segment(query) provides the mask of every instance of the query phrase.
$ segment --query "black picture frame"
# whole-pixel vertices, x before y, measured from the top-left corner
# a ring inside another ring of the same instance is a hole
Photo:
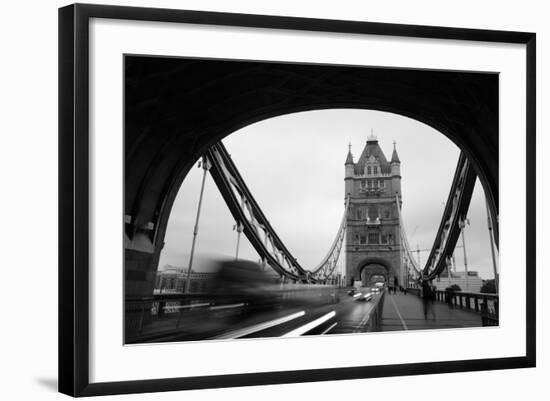
[[[332,20],[164,9],[78,4],[59,8],[59,391],[72,396],[85,396],[274,384],[412,375],[534,367],[536,363],[536,259],[535,149],[536,93],[536,34],[532,33]],[[89,193],[89,69],[89,23],[91,18],[150,21],[196,24],[360,34],[524,44],[526,48],[526,148],[527,154],[526,177],[527,190],[526,231],[526,356],[519,357],[340,368],[272,372],[95,383],[89,382]]]

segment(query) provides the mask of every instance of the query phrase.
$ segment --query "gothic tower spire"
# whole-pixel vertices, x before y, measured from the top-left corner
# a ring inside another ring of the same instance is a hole
[[[400,163],[400,160],[397,153],[396,148],[396,142],[394,139],[393,144],[393,150],[391,159],[391,163]]]

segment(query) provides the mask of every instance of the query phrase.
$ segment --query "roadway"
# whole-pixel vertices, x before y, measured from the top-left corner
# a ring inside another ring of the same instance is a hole
[[[145,325],[140,338],[128,343],[203,340],[217,340],[268,337],[287,337],[305,335],[318,335],[360,333],[368,331],[370,314],[382,295],[374,294],[372,300],[368,301],[347,294],[348,289],[332,289],[317,292],[313,291],[307,294],[295,294],[293,298],[278,302],[255,305],[243,303],[229,303],[217,305],[201,304],[191,310],[179,310],[169,313]],[[457,328],[481,326],[481,319],[479,314],[459,309],[451,309],[445,304],[436,302],[434,306],[435,320],[431,314],[425,320],[421,299],[413,294],[390,294],[386,292],[383,302],[383,312],[379,331]]]
[[[379,298],[380,294],[374,294],[372,300],[366,301],[347,294],[348,289],[333,289],[326,294],[313,294],[306,298],[260,307],[255,307],[241,303],[195,308],[191,311],[187,310],[168,314],[144,327],[140,341],[129,342],[155,342],[249,338],[352,333],[367,332],[369,314]]]

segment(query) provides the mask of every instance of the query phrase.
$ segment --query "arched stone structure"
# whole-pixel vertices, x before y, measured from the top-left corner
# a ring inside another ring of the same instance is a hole
[[[338,108],[372,109],[396,113],[421,121],[443,133],[463,150],[473,163],[487,195],[494,222],[498,211],[498,74],[466,73],[325,65],[125,56],[125,258],[126,296],[151,296],[158,262],[172,205],[182,181],[196,160],[214,143],[238,129],[263,119],[299,111]]]
[[[378,264],[368,264],[363,267],[360,274],[361,280],[363,286],[369,286],[373,284],[373,278],[382,277],[384,282],[388,282],[390,274],[385,266]]]
[[[371,277],[377,275],[383,275],[386,282],[392,281],[397,272],[393,269],[392,264],[393,262],[380,257],[366,257],[359,261],[355,266],[353,273],[353,277],[354,281],[361,281],[363,286],[368,286]]]

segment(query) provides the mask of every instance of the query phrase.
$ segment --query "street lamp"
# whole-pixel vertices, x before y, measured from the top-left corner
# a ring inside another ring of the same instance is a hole
[[[452,283],[452,276],[451,272],[452,268],[452,259],[451,257],[447,257],[446,260],[446,264],[448,276],[449,284],[450,286]]]
[[[499,282],[496,263],[496,262],[493,239],[493,230],[491,216],[488,202],[486,201],[487,218],[489,235],[490,242],[490,246],[492,258],[493,270],[494,272],[495,288],[497,295],[499,291]]]
[[[243,231],[243,227],[242,223],[238,222],[237,223],[237,224],[233,226],[233,230],[236,230],[237,232],[237,241],[236,246],[235,261],[238,261],[239,247],[241,234]]]
[[[467,291],[469,291],[469,280],[468,276],[467,257],[466,249],[465,236],[465,229],[466,225],[469,225],[469,219],[465,218],[461,220],[459,220],[459,226],[461,230],[463,247],[464,260],[465,272],[466,283]]]
[[[196,239],[198,232],[200,214],[203,196],[205,184],[206,175],[208,171],[211,167],[210,163],[207,157],[203,155],[201,163],[199,161],[198,167],[203,169],[203,174],[200,193],[199,200],[195,222],[192,244],[186,280],[186,284],[184,293],[186,294],[190,293],[190,283],[191,275],[190,277],[193,262]]]

